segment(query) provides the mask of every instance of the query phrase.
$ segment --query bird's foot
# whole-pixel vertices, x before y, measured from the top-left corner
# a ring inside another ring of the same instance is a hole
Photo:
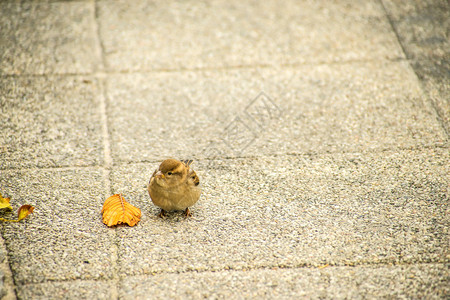
[[[186,208],[185,213],[184,211],[185,217],[192,217],[192,213],[190,212],[189,208]]]
[[[158,215],[158,217],[163,218],[163,220],[166,216],[166,213],[162,208],[160,212]]]

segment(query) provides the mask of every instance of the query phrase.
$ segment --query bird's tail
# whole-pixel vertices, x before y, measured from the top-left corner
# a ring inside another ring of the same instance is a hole
[[[180,161],[186,165],[186,166],[190,166],[192,164],[193,160],[182,160]]]

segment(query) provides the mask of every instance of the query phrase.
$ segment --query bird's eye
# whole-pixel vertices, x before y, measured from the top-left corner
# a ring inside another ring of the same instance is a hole
[[[169,171],[167,174],[170,175],[174,174],[173,173]]]

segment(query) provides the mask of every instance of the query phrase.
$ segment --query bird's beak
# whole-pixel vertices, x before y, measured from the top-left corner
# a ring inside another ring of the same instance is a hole
[[[155,174],[155,177],[160,178],[165,178],[164,174],[160,171],[156,171],[158,172]]]

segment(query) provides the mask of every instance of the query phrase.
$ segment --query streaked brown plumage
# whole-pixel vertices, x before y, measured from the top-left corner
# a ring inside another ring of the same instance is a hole
[[[192,216],[188,208],[197,202],[201,193],[199,179],[194,170],[189,169],[193,160],[185,161],[180,161],[173,159],[167,159],[162,162],[158,170],[155,170],[148,184],[148,191],[153,203],[157,206],[161,208],[160,217],[163,217],[167,211],[181,210],[185,211],[186,216]]]

